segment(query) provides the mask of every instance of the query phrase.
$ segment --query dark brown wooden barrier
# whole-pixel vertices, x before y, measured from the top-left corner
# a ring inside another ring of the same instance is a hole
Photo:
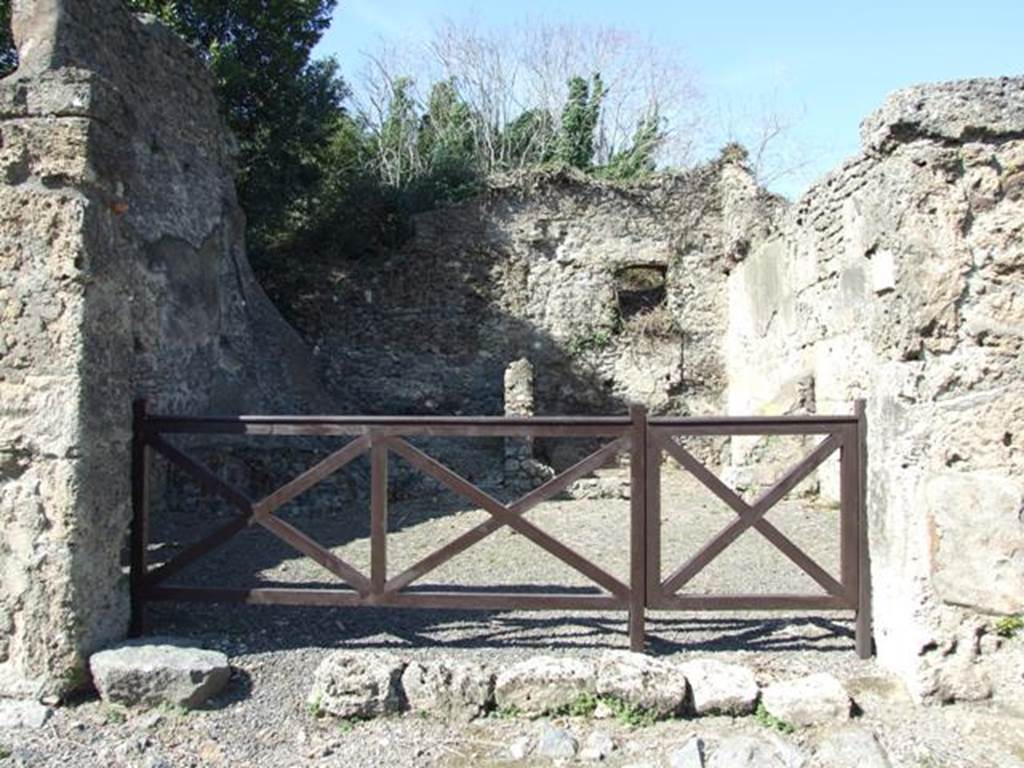
[[[649,418],[643,407],[634,407],[629,417],[300,417],[278,416],[184,417],[149,414],[144,400],[134,405],[132,486],[133,516],[131,543],[132,633],[144,632],[145,603],[159,600],[233,602],[294,605],[385,606],[444,609],[541,610],[628,610],[631,649],[644,649],[645,609],[716,610],[747,609],[851,609],[856,611],[856,646],[861,657],[871,653],[863,497],[863,404],[858,402],[856,416],[755,418]],[[524,514],[628,450],[631,455],[630,574],[628,585],[526,519]],[[457,437],[586,437],[606,440],[603,446],[552,479],[506,505],[406,440],[414,436]],[[599,589],[594,595],[567,591],[536,594],[464,590],[408,591],[409,587],[436,568],[506,525],[592,581]],[[165,438],[175,433],[315,436],[352,435],[352,441],[260,500],[250,499]],[[488,519],[396,574],[390,575],[387,562],[388,454],[398,456],[490,515]],[[169,586],[168,579],[256,523],[339,579],[339,588],[271,588],[235,589]],[[274,514],[284,505],[366,453],[370,459],[370,574],[365,574]],[[154,569],[147,564],[148,459],[153,450],[194,480],[202,489],[225,500],[238,512],[234,518]],[[674,440],[678,435],[824,435],[823,442],[755,503],[750,506]],[[824,588],[825,596],[767,595],[680,596],[677,592],[750,527],[758,531]],[[841,574],[837,581],[765,519],[765,513],[837,449],[841,456]],[[738,519],[667,578],[662,580],[659,527],[661,462],[664,453],[679,463],[736,512]]]

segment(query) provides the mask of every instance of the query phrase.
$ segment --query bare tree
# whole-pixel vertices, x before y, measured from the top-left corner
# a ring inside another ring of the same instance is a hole
[[[568,93],[568,79],[599,74],[606,88],[593,161],[601,165],[632,142],[637,130],[657,115],[665,129],[658,147],[658,160],[664,165],[687,166],[694,160],[700,95],[694,70],[677,51],[658,46],[645,37],[613,27],[528,20],[512,28],[488,29],[477,21],[457,22],[448,20],[439,24],[430,39],[421,45],[384,43],[369,56],[358,96],[368,123],[375,129],[383,128],[395,96],[394,83],[405,74],[421,86],[440,81],[450,81],[473,115],[478,161],[486,172],[513,168],[550,155],[557,137],[557,123]],[[422,104],[424,95],[408,85],[407,94]],[[515,125],[518,142],[508,141],[509,129]],[[394,158],[381,160],[394,171]]]
[[[747,149],[750,168],[760,184],[767,187],[787,179],[801,179],[817,160],[819,152],[797,137],[795,130],[803,116],[803,111],[784,106],[777,91],[756,100],[745,100],[741,106],[732,101],[719,101],[705,121],[708,128],[708,141],[716,147],[736,142]]]

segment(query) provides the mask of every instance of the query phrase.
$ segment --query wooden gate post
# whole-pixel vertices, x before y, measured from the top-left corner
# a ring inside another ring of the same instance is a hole
[[[148,513],[148,460],[145,431],[145,421],[147,413],[147,400],[138,398],[133,404],[131,483],[132,515],[130,530],[130,615],[129,636],[139,638],[145,631],[145,579],[147,567]]]
[[[630,588],[629,627],[630,649],[635,652],[643,652],[645,644],[645,608],[647,600],[646,572],[647,540],[646,527],[647,505],[646,491],[647,455],[647,409],[642,405],[636,404],[630,407],[631,425],[631,481]]]

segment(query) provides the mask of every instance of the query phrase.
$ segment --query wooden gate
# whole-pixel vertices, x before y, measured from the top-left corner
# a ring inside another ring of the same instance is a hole
[[[856,648],[861,657],[871,653],[869,603],[863,506],[863,404],[858,402],[855,416],[697,419],[649,418],[643,407],[634,407],[629,417],[548,417],[526,418],[470,417],[289,417],[277,416],[185,417],[148,414],[145,401],[135,402],[132,477],[133,511],[131,546],[132,634],[144,632],[146,602],[165,600],[301,605],[384,606],[447,609],[539,610],[628,610],[631,649],[644,649],[645,610],[851,609],[856,612]],[[629,584],[526,519],[524,514],[627,451],[631,467]],[[600,448],[512,503],[503,503],[407,440],[412,437],[580,437],[605,440]],[[584,576],[598,588],[593,595],[563,590],[529,594],[468,589],[409,590],[418,580],[506,525]],[[262,499],[250,499],[166,438],[172,434],[351,436],[351,441]],[[394,455],[489,514],[489,518],[392,576],[388,568],[388,455]],[[327,570],[340,582],[336,588],[272,587],[245,589],[170,586],[168,580],[190,564],[214,551],[250,525],[258,525]],[[283,506],[365,454],[370,458],[370,571],[365,574],[275,514]],[[157,452],[208,492],[234,506],[237,516],[155,568],[147,565],[149,452]],[[684,435],[823,435],[823,442],[752,505],[745,502],[673,438]],[[685,596],[677,592],[750,527],[758,531],[824,589],[826,595],[755,595]],[[836,580],[764,518],[769,510],[834,451],[841,452],[841,574]],[[662,579],[660,534],[662,457],[676,461],[733,510],[738,517],[688,561]]]

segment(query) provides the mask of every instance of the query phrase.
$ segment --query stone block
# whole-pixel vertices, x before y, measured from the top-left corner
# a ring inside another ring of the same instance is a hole
[[[528,717],[535,717],[569,707],[583,695],[588,694],[592,696],[596,694],[597,671],[595,664],[586,660],[545,656],[538,656],[515,664],[498,674],[495,683],[495,702],[498,710],[512,710]]]
[[[399,712],[402,704],[400,683],[406,663],[395,655],[382,652],[366,652],[336,651],[329,654],[320,664],[315,672],[313,685],[307,700],[311,708],[316,712],[342,718],[370,718]]]
[[[716,714],[741,716],[754,711],[759,692],[759,688],[753,672],[748,668],[741,665],[725,663],[710,659],[704,659],[688,662],[678,665],[679,672],[688,680],[690,692],[690,711],[697,716]]]
[[[821,673],[770,685],[762,691],[762,703],[769,714],[795,727],[803,727],[849,720],[851,713],[851,700],[843,684],[833,675]]]
[[[440,660],[421,663],[412,661],[402,674],[401,683],[409,709],[414,712],[425,713],[447,719],[466,722],[484,714],[493,701],[494,673],[480,664],[450,660]]]
[[[618,699],[658,718],[670,717],[681,713],[687,699],[688,687],[685,675],[678,665],[641,654],[626,652],[617,652],[604,655],[599,661],[597,667],[597,695]]]
[[[222,653],[190,646],[187,640],[168,638],[151,638],[146,640],[128,642],[94,654],[89,660],[90,672],[100,696],[105,702],[132,707],[151,707],[165,705],[195,708],[224,689],[230,678],[230,667],[227,657]]]

